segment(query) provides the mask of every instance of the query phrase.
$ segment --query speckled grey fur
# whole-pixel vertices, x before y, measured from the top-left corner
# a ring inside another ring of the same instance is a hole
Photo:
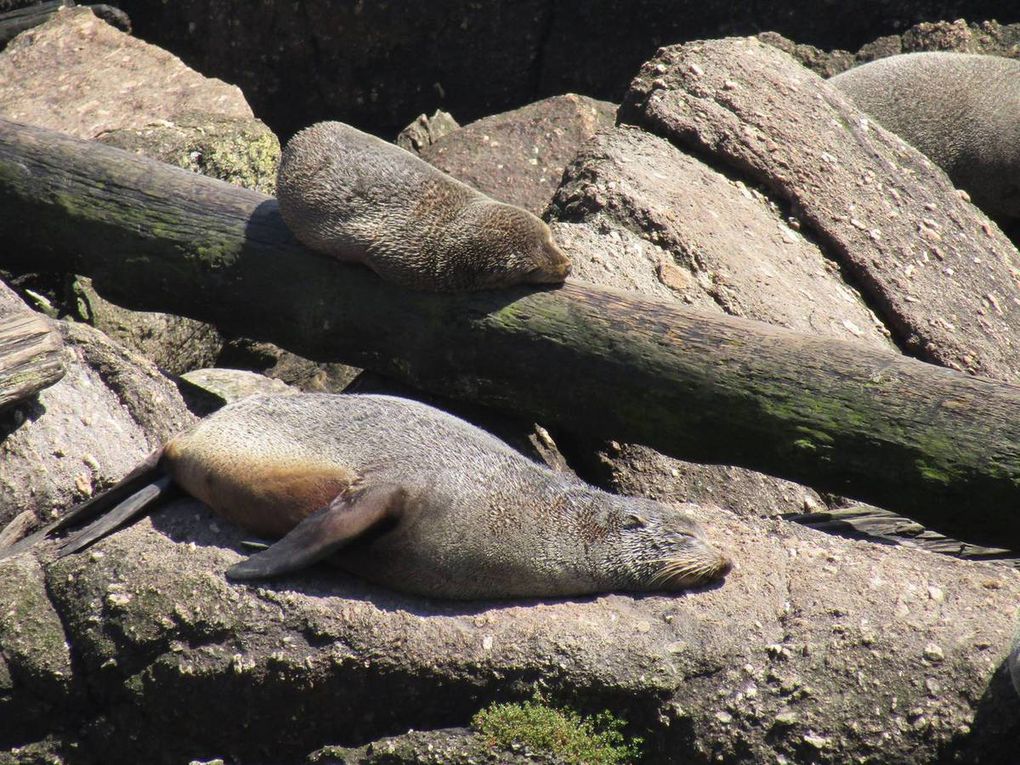
[[[862,65],[830,79],[856,106],[915,147],[943,168],[957,186],[967,191],[976,205],[993,217],[1014,221],[1020,220],[1020,61],[994,56],[945,52],[925,52],[893,56]]]
[[[356,543],[340,550],[334,558],[344,569],[397,590],[455,599],[574,595],[617,590],[675,590],[716,579],[728,570],[728,561],[708,545],[698,524],[683,511],[654,501],[611,495],[526,459],[493,436],[442,411],[411,400],[379,395],[300,394],[249,398],[230,404],[175,440],[181,453],[209,468],[222,463],[228,473],[238,465],[264,463],[334,465],[360,475],[359,486],[400,485],[408,497],[397,525],[366,544]],[[662,576],[673,560],[682,562],[672,578]]]
[[[385,279],[407,287],[439,291],[463,291],[502,287],[522,283],[559,283],[569,274],[569,261],[553,241],[548,226],[528,211],[490,199],[400,148],[339,122],[321,122],[301,131],[290,140],[282,153],[277,189],[281,215],[296,237],[309,248],[344,260],[365,263]]]

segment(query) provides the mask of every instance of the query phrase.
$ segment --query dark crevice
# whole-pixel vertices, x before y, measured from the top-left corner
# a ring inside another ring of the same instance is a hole
[[[554,0],[548,3],[545,18],[538,31],[535,49],[535,54],[530,66],[528,92],[530,99],[538,99],[541,92],[547,52],[555,25],[557,2]]]

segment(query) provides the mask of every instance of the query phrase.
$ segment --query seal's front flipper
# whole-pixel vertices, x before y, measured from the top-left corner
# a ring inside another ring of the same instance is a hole
[[[169,476],[163,476],[140,489],[88,526],[66,538],[58,549],[57,558],[61,558],[79,551],[111,533],[146,511],[150,505],[167,492],[173,482]]]
[[[351,496],[340,495],[330,504],[305,518],[285,536],[266,550],[255,554],[230,568],[226,573],[228,578],[239,580],[265,578],[306,567],[326,557],[386,519],[396,519],[405,499],[405,490],[400,486],[390,484],[371,487]]]

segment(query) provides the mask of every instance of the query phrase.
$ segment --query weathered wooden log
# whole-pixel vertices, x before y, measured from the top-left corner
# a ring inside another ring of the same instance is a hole
[[[706,314],[578,283],[551,290],[523,289],[455,295],[403,291],[385,283],[366,270],[310,254],[291,238],[271,198],[113,149],[34,128],[0,122],[0,239],[34,268],[67,269],[92,276],[98,289],[132,307],[173,312],[212,322],[224,330],[267,340],[314,359],[343,361],[389,374],[422,388],[522,412],[548,424],[649,446],[685,459],[741,465],[861,499],[902,513],[953,536],[993,546],[1020,547],[1020,387],[955,372],[856,344],[800,334],[755,322]]]
[[[45,317],[26,311],[0,316],[0,409],[20,401],[58,381],[65,374],[61,355],[62,344],[58,334],[54,331]]]

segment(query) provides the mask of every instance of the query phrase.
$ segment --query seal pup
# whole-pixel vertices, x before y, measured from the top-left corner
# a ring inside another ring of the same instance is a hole
[[[118,527],[175,484],[211,507],[217,514],[259,536],[283,539],[229,569],[226,576],[238,580],[264,578],[291,572],[328,557],[351,573],[399,591],[440,598],[463,599],[574,596],[610,591],[680,590],[714,581],[729,572],[731,562],[709,545],[699,524],[681,510],[650,500],[609,494],[527,459],[493,436],[449,414],[416,401],[381,395],[298,394],[246,398],[228,405],[170,441],[117,486],[77,509],[79,519],[130,494],[117,508],[65,541],[60,555],[74,553]],[[75,522],[66,518],[40,534]],[[164,473],[153,482],[156,465]]]
[[[549,284],[562,282],[570,272],[570,261],[555,244],[547,224],[519,207],[496,201],[449,176],[401,148],[339,122],[321,122],[299,132],[290,139],[282,153],[277,182],[277,197],[282,217],[297,239],[313,250],[344,260],[363,263],[387,280],[406,287],[436,291],[468,291],[504,287],[522,283]]]
[[[891,56],[856,67],[831,78],[829,82],[845,94],[860,109],[929,157],[947,173],[957,187],[966,190],[975,204],[993,218],[1011,222],[1020,220],[1020,61],[996,56],[947,52],[924,52]]]

